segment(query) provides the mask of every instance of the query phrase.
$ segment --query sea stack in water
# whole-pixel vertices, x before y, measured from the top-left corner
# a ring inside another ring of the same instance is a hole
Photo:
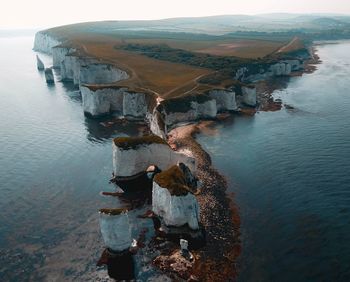
[[[154,135],[148,135],[141,137],[121,137],[113,139],[113,171],[116,178],[120,178],[133,176],[146,171],[149,166],[153,165],[157,166],[160,170],[165,170],[178,163],[181,162],[188,166],[193,173],[196,168],[195,163],[195,159],[189,156],[173,151],[167,143],[167,142],[158,136]]]
[[[132,241],[128,216],[126,209],[100,209],[100,228],[105,245],[110,250],[114,252],[121,252],[125,251],[129,249]]]
[[[43,70],[45,69],[44,63],[42,61],[39,57],[40,56],[36,55],[37,63],[37,69],[42,71]]]
[[[180,227],[187,224],[190,229],[195,230],[199,230],[199,206],[196,198],[194,194],[195,190],[193,183],[193,176],[188,175],[188,170],[183,171],[186,166],[179,166],[175,165],[167,170],[155,175],[153,183],[152,198],[152,211],[163,220],[166,226]]]
[[[46,68],[44,74],[45,72],[45,78],[47,83],[54,83],[54,77],[53,72],[51,68]]]

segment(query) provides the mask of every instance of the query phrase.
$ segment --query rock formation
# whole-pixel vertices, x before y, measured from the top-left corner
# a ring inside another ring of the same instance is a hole
[[[106,247],[115,252],[121,252],[129,249],[131,245],[132,241],[130,227],[127,210],[123,209],[100,209],[100,228],[103,239]]]
[[[74,49],[69,47],[64,47],[59,45],[52,48],[52,54],[53,64],[53,68],[60,68],[62,63],[67,55],[77,50]]]
[[[167,226],[172,226],[179,227],[187,224],[191,229],[195,230],[199,229],[199,206],[196,198],[193,193],[193,189],[186,185],[189,183],[184,172],[176,165],[164,171],[155,175],[153,182],[152,199],[152,211],[161,218]]]
[[[217,90],[213,90],[209,91],[209,96],[213,99],[215,99],[216,103],[217,112],[226,111],[233,111],[237,110],[236,96],[234,91],[218,89]]]
[[[95,63],[85,64],[81,64],[80,69],[80,83],[93,84],[107,84],[115,82],[126,79],[129,77],[126,72],[113,66],[109,64],[99,63]]]
[[[80,88],[82,99],[84,112],[92,116],[98,116],[108,114],[112,112],[116,112],[122,115],[123,113],[123,101],[125,88],[108,87],[96,88],[86,85],[81,85]]]
[[[124,91],[123,102],[123,114],[125,117],[129,117],[129,119],[141,119],[145,118],[148,109],[146,99],[146,95],[147,94],[128,91]]]
[[[163,117],[164,123],[167,125],[173,125],[180,122],[195,121],[193,120],[212,118],[216,117],[217,112],[216,101],[207,95],[201,94],[193,95],[165,100],[161,102],[157,109],[161,113]]]
[[[257,102],[257,99],[256,88],[251,86],[242,86],[242,91],[243,101],[246,105],[255,107]]]
[[[148,113],[147,118],[151,132],[155,135],[156,135],[162,138],[162,139],[166,139],[167,133],[167,128],[165,124],[162,116],[158,110],[156,109],[154,109],[152,114]]]
[[[96,116],[105,115],[111,113],[115,113],[132,120],[145,119],[149,109],[150,105],[152,99],[156,99],[151,94],[147,95],[143,93],[134,92],[130,91],[126,88],[114,86],[92,85],[85,84],[80,86],[82,97],[84,112],[92,116]]]
[[[38,55],[36,55],[37,65],[37,69],[40,70],[44,70],[45,68],[44,64],[41,59],[40,59]]]
[[[54,83],[54,77],[53,72],[51,68],[45,68],[44,74],[45,72],[45,78],[47,83]]]
[[[302,70],[304,68],[302,60],[297,59],[289,59],[285,60],[281,60],[270,64],[263,67],[259,69],[252,69],[248,66],[242,67],[237,70],[235,75],[235,79],[246,82],[254,82],[264,80],[271,77],[276,76],[287,76],[296,71]]]
[[[186,155],[173,151],[167,143],[161,138],[155,135],[147,135],[149,136],[137,137],[121,137],[113,139],[113,167],[114,175],[118,177],[129,177],[145,171],[151,165],[155,165],[162,170],[165,170],[174,165],[181,162],[187,165],[194,174],[196,170],[195,159]]]
[[[49,54],[52,54],[52,49],[53,47],[58,45],[61,44],[61,41],[44,31],[40,31],[35,34],[34,46],[33,50],[38,51]]]

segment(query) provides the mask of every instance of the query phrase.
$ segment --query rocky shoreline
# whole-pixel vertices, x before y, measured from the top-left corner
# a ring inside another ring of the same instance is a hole
[[[177,150],[190,150],[193,154],[198,162],[198,176],[202,183],[201,191],[197,196],[201,211],[201,221],[206,230],[207,242],[205,246],[195,253],[198,259],[193,269],[193,275],[197,276],[199,281],[232,281],[237,274],[236,261],[240,253],[239,230],[239,215],[237,209],[233,209],[233,205],[232,200],[228,198],[226,193],[227,185],[226,179],[212,166],[210,156],[195,139],[195,135],[203,130],[210,128],[215,122],[202,122],[198,124],[179,127],[170,132],[168,142]]]

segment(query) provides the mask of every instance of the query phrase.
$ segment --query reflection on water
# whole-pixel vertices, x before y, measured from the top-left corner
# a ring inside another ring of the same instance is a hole
[[[319,46],[319,54],[323,62],[315,73],[291,79],[287,89],[275,91],[274,96],[279,97],[287,104],[294,108],[271,113],[260,112],[253,117],[235,117],[233,124],[221,124],[217,127],[219,134],[215,137],[200,136],[199,140],[210,153],[216,167],[229,178],[230,192],[234,192],[234,198],[240,208],[242,251],[239,280],[244,281],[350,281],[350,246],[348,242],[350,238],[350,185],[350,122],[349,109],[350,105],[349,56],[350,41],[343,44]]]
[[[81,97],[71,83],[61,83],[57,78],[54,86],[47,86],[43,73],[37,71],[35,53],[31,50],[34,37],[12,37],[0,39],[1,52],[0,63],[0,85],[1,89],[0,102],[0,144],[0,177],[1,181],[0,214],[0,276],[2,281],[47,280],[70,281],[78,278],[87,281],[96,280],[106,276],[106,272],[96,270],[96,262],[100,256],[103,246],[98,227],[98,209],[102,207],[115,207],[119,205],[119,198],[101,196],[100,191],[115,191],[115,187],[109,183],[112,171],[112,153],[111,144],[113,137],[142,134],[145,129],[143,125],[115,123],[113,119],[107,120],[93,120],[85,118],[81,105]],[[41,54],[46,67],[50,66],[50,58]],[[139,231],[134,231],[136,239]],[[142,223],[146,228],[148,223]]]

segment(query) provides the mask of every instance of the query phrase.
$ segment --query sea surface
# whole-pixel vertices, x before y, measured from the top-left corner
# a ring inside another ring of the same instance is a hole
[[[241,220],[242,255],[240,259],[240,281],[350,281],[350,52],[350,42],[343,43],[318,46],[318,52],[323,62],[315,73],[291,79],[287,89],[278,91],[273,94],[296,109],[269,113],[259,113],[252,117],[236,117],[217,126],[217,136],[199,136],[199,140],[212,156],[214,164],[229,180],[229,190],[239,208]],[[98,208],[123,205],[118,199],[99,195],[101,191],[114,191],[114,187],[108,183],[112,170],[112,138],[119,136],[135,136],[143,133],[144,127],[140,125],[107,124],[105,120],[90,120],[83,115],[80,93],[72,85],[59,82],[51,86],[46,84],[43,73],[37,71],[32,36],[13,36],[0,36],[0,233],[0,281],[97,281],[106,281],[107,270],[95,268],[103,249],[98,223]],[[146,273],[149,263],[140,261],[136,268]],[[133,227],[133,237],[137,238],[137,231],[144,226],[137,225]],[[51,58],[41,55],[48,67],[51,63]]]
[[[84,117],[80,93],[70,84],[64,84],[58,81],[53,85],[47,85],[43,73],[36,69],[36,53],[32,50],[34,35],[23,37],[11,33],[11,37],[0,36],[0,209],[0,281],[94,281],[107,276],[106,270],[96,271],[96,264],[104,249],[99,229],[98,208],[112,208],[122,205],[118,199],[99,195],[102,190],[112,192],[116,189],[109,183],[112,173],[112,138],[119,136],[136,136],[142,134],[144,127],[139,125],[108,125],[106,120],[95,120]],[[52,60],[47,56],[40,54],[46,66],[52,65]],[[137,230],[143,226],[134,226],[133,235],[137,238]]]
[[[260,112],[253,117],[236,117],[216,127],[216,137],[203,135],[197,138],[212,157],[214,166],[229,179],[229,191],[239,208],[241,227],[242,254],[239,261],[240,273],[238,281],[350,281],[350,51],[350,41],[345,41],[332,44],[317,46],[318,54],[323,62],[314,73],[292,78],[286,89],[275,91],[273,95],[294,108],[290,110],[284,109],[277,112]]]

